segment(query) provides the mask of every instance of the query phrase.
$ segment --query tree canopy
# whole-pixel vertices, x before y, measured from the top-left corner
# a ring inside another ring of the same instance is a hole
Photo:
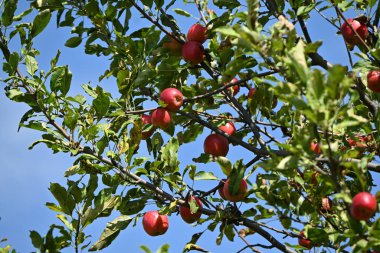
[[[242,240],[245,245],[236,252],[302,252],[314,248],[320,252],[380,252],[380,219],[378,214],[380,191],[376,192],[380,169],[380,112],[380,44],[379,37],[380,1],[352,1],[218,0],[171,1],[155,0],[126,1],[112,0],[32,0],[25,9],[15,0],[2,0],[1,4],[0,48],[3,55],[4,89],[8,99],[30,106],[20,120],[20,127],[41,131],[41,138],[31,145],[43,144],[54,153],[64,153],[75,158],[74,164],[65,171],[66,185],[51,182],[49,189],[56,201],[45,205],[57,214],[57,224],[51,225],[46,234],[31,230],[31,242],[38,252],[57,252],[70,247],[76,252],[103,250],[122,235],[122,231],[142,224],[148,236],[165,235],[171,216],[180,215],[186,223],[196,224],[188,229],[188,241],[182,251],[208,252],[207,246],[197,243],[206,231],[214,235],[215,243],[223,247],[223,240]],[[61,51],[51,60],[49,68],[43,70],[38,63],[44,55],[44,48],[35,48],[35,40],[44,36],[45,27],[54,22],[58,30],[72,35],[64,44],[69,48],[83,47],[84,53],[75,57],[95,55],[109,63],[108,67],[90,83],[73,83],[73,75],[81,74],[60,62]],[[313,40],[308,22],[317,16],[324,19],[317,32],[334,31],[327,36],[338,36],[346,47],[335,49],[345,52],[348,58],[335,65],[321,51],[325,41]],[[100,237],[91,241],[86,230],[94,221],[116,215],[116,219],[108,220]],[[191,27],[184,27],[180,21],[195,20]],[[113,88],[102,84],[103,80],[113,80]],[[81,86],[82,93],[72,93],[72,87]],[[260,237],[265,243],[256,243],[254,237]],[[158,251],[168,252],[168,244]],[[0,252],[9,252],[11,248],[6,246]],[[142,250],[150,252],[148,247],[142,245]]]

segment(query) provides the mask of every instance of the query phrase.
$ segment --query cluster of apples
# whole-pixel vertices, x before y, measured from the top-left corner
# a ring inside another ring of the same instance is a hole
[[[153,211],[149,211],[144,214],[142,224],[143,224],[143,228],[146,233],[151,236],[155,236],[162,235],[167,231],[169,227],[169,223],[168,216],[160,214],[155,210]],[[192,212],[188,206],[182,205],[179,208],[180,215],[185,222],[190,224],[195,222],[199,220],[201,216],[201,211]],[[202,208],[203,204],[199,198],[195,196],[189,196],[187,203],[194,202],[198,208]]]
[[[204,60],[205,54],[205,50],[202,44],[207,40],[207,28],[197,23],[191,26],[187,34],[187,40],[185,43],[182,48],[182,57],[188,62],[195,65],[200,63]]]
[[[174,88],[165,88],[160,94],[160,103],[165,107],[160,107],[156,109],[150,115],[142,114],[142,121],[145,126],[151,124],[155,127],[158,127],[162,129],[166,129],[170,125],[171,121],[171,117],[170,112],[176,111],[182,106],[184,97],[182,93],[178,89]],[[154,132],[154,128],[150,128],[152,129],[146,131],[142,131],[141,135],[144,140],[148,139]]]
[[[367,192],[359,192],[353,197],[351,206],[350,211],[352,218],[356,220],[367,220],[371,218],[375,213],[377,209],[377,201],[375,197],[371,193]],[[312,241],[305,236],[304,231],[301,231],[299,235],[298,240],[299,245],[304,247],[310,250],[314,245]],[[331,210],[331,200],[327,198],[322,198],[322,209],[327,211]],[[374,250],[373,253],[377,253]]]
[[[362,44],[360,37],[364,42],[368,38],[369,34],[368,27],[365,23],[359,20],[350,18],[351,19],[347,19],[347,22],[344,22],[341,28],[341,32],[345,40],[349,46],[353,47],[353,46]],[[377,70],[372,70],[368,72],[367,77],[367,82],[368,88],[372,91],[376,93],[380,93],[380,70],[376,69]]]

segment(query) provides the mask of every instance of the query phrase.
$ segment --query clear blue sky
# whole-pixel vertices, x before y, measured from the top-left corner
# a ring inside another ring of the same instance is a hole
[[[50,224],[59,222],[55,217],[55,213],[45,207],[45,203],[54,201],[48,190],[49,182],[59,182],[65,184],[63,176],[64,171],[71,166],[73,159],[66,154],[54,154],[43,145],[38,145],[32,150],[27,149],[31,143],[40,138],[40,133],[27,129],[22,129],[17,133],[19,120],[28,108],[24,105],[12,102],[5,97],[4,92],[0,92],[0,116],[3,120],[0,135],[1,144],[0,149],[0,218],[0,239],[5,237],[9,239],[8,243],[15,247],[20,253],[31,252],[33,248],[29,238],[29,230],[36,230],[42,234],[46,233]],[[70,36],[69,29],[56,29],[54,19],[51,24],[38,38],[35,45],[41,52],[39,59],[40,67],[46,70],[51,58],[56,54],[58,48],[62,51],[60,65],[68,64],[73,74],[73,78],[71,94],[82,93],[80,85],[90,81],[94,85],[99,84],[97,78],[108,66],[107,58],[102,57],[90,56],[83,54],[83,48],[69,49],[64,47],[64,43]],[[154,252],[161,244],[168,243],[172,246],[170,252],[181,252],[183,247],[190,239],[192,234],[202,231],[202,227],[193,228],[182,221],[180,217],[174,215],[170,216],[170,228],[165,235],[158,237],[149,237],[143,232],[141,222],[135,227],[129,227],[121,233],[111,246],[102,252],[140,252],[139,245],[148,245]],[[320,53],[333,63],[347,62],[347,56],[342,39],[336,35],[336,30],[325,21],[318,16],[314,16],[307,24],[310,28],[311,36],[314,41],[321,39],[325,41]],[[212,252],[236,252],[244,245],[237,237],[236,242],[232,243],[225,238],[221,247],[214,244],[218,233],[205,232],[208,234],[199,241],[199,245]],[[202,139],[191,146],[184,147],[180,149],[181,169],[190,161],[188,153],[191,153],[193,157],[197,157],[202,151]],[[91,241],[96,242],[107,221],[113,220],[111,217],[102,219],[89,227],[86,231],[93,235]],[[250,154],[241,149],[231,146],[228,157],[233,161],[240,159],[242,154],[248,154],[245,158],[248,162]],[[181,18],[178,23],[184,34],[196,20],[192,18]],[[116,91],[116,82],[112,79],[102,81],[101,86]],[[265,243],[257,234],[247,238],[252,243]],[[144,24],[142,20],[136,17],[131,24],[133,29]],[[206,167],[216,174],[220,175],[218,166],[214,164]],[[196,9],[188,4],[187,10],[197,16]],[[146,209],[156,209],[153,205]],[[291,242],[296,244],[296,239]],[[66,252],[72,252],[71,248]]]

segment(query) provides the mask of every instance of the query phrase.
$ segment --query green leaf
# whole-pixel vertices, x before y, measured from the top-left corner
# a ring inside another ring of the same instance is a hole
[[[218,180],[218,177],[217,177],[211,172],[200,171],[195,174],[194,180]]]
[[[40,247],[41,247],[43,243],[43,239],[39,233],[33,230],[31,231],[30,232],[29,236],[31,239],[32,243],[35,248],[40,249]]]
[[[294,68],[297,72],[298,75],[305,83],[307,80],[308,67],[306,61],[304,49],[306,49],[302,40],[300,40],[295,47],[292,48],[289,52],[290,63]]]
[[[240,34],[236,32],[233,28],[228,26],[223,26],[225,27],[219,27],[215,29],[215,31],[227,36],[230,36],[239,38],[240,36]]]
[[[18,0],[6,0],[5,2],[4,9],[2,15],[2,25],[5,26],[9,26],[12,24],[13,20],[14,14],[17,8]]]
[[[136,199],[138,200],[133,200],[125,202],[122,201],[122,202],[119,208],[120,213],[124,214],[125,215],[131,215],[139,213],[145,207],[146,203],[146,199]]]
[[[174,8],[176,9],[173,9],[173,11],[180,15],[187,17],[191,17],[191,14],[184,10],[178,8]]]
[[[72,197],[66,190],[66,189],[57,183],[51,183],[49,189],[49,190],[53,195],[58,202],[64,213],[68,214],[66,215],[71,215],[75,207],[75,203],[73,198]]]
[[[81,221],[83,227],[85,227],[93,222],[96,218],[101,217],[109,216],[112,210],[114,209],[115,205],[119,203],[119,198],[115,196],[110,197],[112,196],[106,194],[105,191],[101,191],[101,193],[96,197],[97,201],[95,201],[95,206],[96,207],[87,209]]]
[[[53,92],[57,92],[60,91],[63,95],[67,94],[70,88],[72,79],[72,74],[69,70],[67,66],[63,66],[65,67],[57,67],[55,71],[53,73],[50,80],[50,87]]]
[[[30,75],[34,75],[34,74],[38,69],[38,64],[34,57],[33,57],[29,55],[27,55],[25,59],[25,60],[27,71]]]
[[[109,96],[106,95],[101,87],[96,87],[97,97],[93,100],[93,104],[92,104],[95,110],[98,117],[101,118],[107,113],[110,105],[110,101]]]
[[[65,44],[66,47],[74,48],[80,45],[82,41],[82,38],[80,37],[75,36],[77,37],[72,37],[67,40]]]
[[[216,159],[217,164],[218,163],[222,170],[225,175],[228,176],[230,175],[232,168],[232,164],[229,159],[226,159],[228,158],[222,156],[218,156]]]
[[[46,9],[46,10],[41,11],[35,18],[32,25],[31,34],[32,37],[35,37],[44,30],[50,21],[51,15],[50,10]]]
[[[170,244],[169,246],[169,244],[165,244],[159,248],[156,252],[157,253],[169,253]]]
[[[239,159],[234,165],[230,175],[229,180],[228,189],[231,195],[235,195],[239,190],[240,184],[244,176],[244,174],[246,169],[243,163],[243,159]]]
[[[105,248],[111,244],[113,240],[117,237],[121,230],[123,230],[128,227],[132,220],[132,218],[128,216],[124,215],[118,217],[114,220],[112,222],[108,222],[107,225],[105,229],[102,233],[99,240],[93,245],[90,247],[89,251],[96,251],[101,250]]]
[[[146,253],[152,253],[152,252],[147,246],[143,245],[141,245],[140,248],[141,249]]]
[[[171,172],[174,172],[178,170],[179,163],[178,158],[178,154],[179,144],[177,139],[172,137],[166,145],[162,147],[160,151],[161,153],[162,160],[163,160],[165,165],[169,167]]]
[[[230,10],[234,9],[235,8],[240,6],[240,5],[239,1],[235,0],[213,0],[213,2],[216,6],[220,8],[224,8],[224,7]]]

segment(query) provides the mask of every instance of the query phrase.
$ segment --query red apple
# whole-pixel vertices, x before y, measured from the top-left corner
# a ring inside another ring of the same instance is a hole
[[[144,140],[148,139],[153,133],[154,132],[154,128],[152,128],[148,131],[142,131],[141,134],[141,138]],[[143,125],[147,125],[152,124],[152,120],[151,115],[147,115],[143,114],[142,117],[142,119]]]
[[[308,249],[311,249],[312,247],[311,240],[305,237],[304,232],[305,231],[301,231],[299,235],[298,240],[299,245],[304,247]]]
[[[183,220],[187,223],[193,223],[199,219],[202,213],[198,211],[194,213],[192,213],[190,208],[186,206],[180,206],[179,208],[179,212]],[[194,201],[195,201],[197,206],[201,208],[203,205],[199,198],[197,197],[192,196],[188,198],[188,203],[193,200]]]
[[[171,38],[169,39],[163,43],[163,48],[168,49],[171,53],[172,55],[177,56],[181,56],[182,54],[182,44],[175,39],[173,38]]]
[[[240,183],[238,191],[234,195],[230,194],[230,192],[228,188],[229,183],[229,179],[228,178],[224,185],[223,190],[224,195],[227,200],[234,202],[238,202],[244,200],[247,190],[247,183],[245,179],[242,179]]]
[[[323,198],[322,199],[321,211],[323,212],[327,212],[331,211],[332,207],[332,202],[328,197],[325,197]]]
[[[179,109],[182,106],[183,102],[183,95],[178,89],[174,88],[167,88],[163,90],[160,95],[160,100],[167,106],[164,108],[170,111],[175,111]]]
[[[352,200],[351,209],[351,214],[354,219],[359,220],[367,220],[373,216],[377,208],[377,203],[376,199],[371,193],[367,192],[361,192],[357,194],[356,194]]]
[[[251,100],[252,99],[255,93],[256,89],[257,88],[251,88],[249,91],[248,96]]]
[[[236,85],[232,86],[228,88],[232,95],[234,96],[238,93],[240,89],[239,85]],[[237,82],[238,80],[237,78],[233,78],[230,82],[231,83]],[[226,83],[223,85],[227,85]]]
[[[352,45],[356,45],[361,44],[360,40],[357,36],[354,31],[355,30],[360,37],[365,41],[369,34],[367,25],[361,23],[357,20],[350,18],[345,22],[344,22],[341,28],[341,32],[346,42]],[[351,24],[352,28],[350,26]]]
[[[228,154],[229,148],[229,143],[227,139],[223,136],[213,133],[215,134],[211,134],[207,137],[206,138],[204,142],[204,151],[206,154],[210,154],[216,156],[225,156]]]
[[[199,24],[195,24],[191,26],[188,32],[187,37],[188,41],[196,41],[202,43],[203,43],[206,41],[207,37],[206,32],[207,32],[207,28]]]
[[[165,129],[170,125],[171,119],[170,112],[163,108],[157,108],[156,111],[155,109],[151,115],[152,119],[152,124],[161,128],[161,129]]]
[[[320,153],[321,155],[321,150],[318,143],[314,141],[312,143],[311,141],[310,148],[314,153],[319,155]]]
[[[218,188],[218,190],[219,194],[222,199],[227,200],[225,196],[223,191],[224,185],[226,181],[226,179],[222,179],[221,181],[223,182],[221,186],[221,187]]]
[[[196,41],[187,41],[183,46],[182,51],[182,55],[185,60],[195,65],[201,63],[203,60],[205,56],[205,52],[203,47],[201,43]]]
[[[167,230],[169,226],[168,217],[165,215],[161,215],[156,211],[149,211],[144,214],[142,224],[143,222],[143,227],[146,233],[152,236],[156,236],[164,234]]]
[[[233,135],[236,130],[234,123],[231,121],[229,122],[228,122],[224,125],[219,127],[220,130],[231,136],[232,135]]]
[[[367,77],[367,82],[368,88],[372,91],[376,93],[380,93],[380,70],[372,70],[368,72]]]

